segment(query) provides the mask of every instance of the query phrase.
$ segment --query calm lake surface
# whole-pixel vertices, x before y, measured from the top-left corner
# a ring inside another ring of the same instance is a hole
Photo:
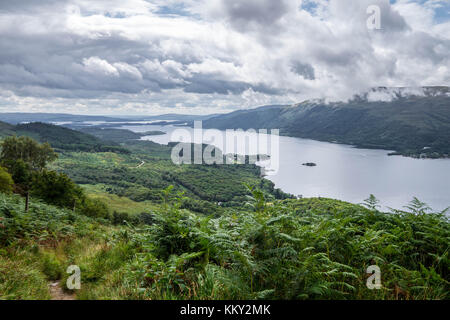
[[[390,151],[358,149],[350,146],[289,137],[280,137],[280,165],[277,174],[266,176],[285,192],[306,197],[325,197],[342,200],[354,203],[360,203],[372,193],[381,201],[384,210],[388,207],[401,209],[415,196],[436,210],[442,210],[450,206],[450,159],[429,160],[415,159],[397,156],[391,157],[387,155]],[[121,128],[137,132],[156,131],[165,131],[167,135],[143,137],[144,140],[149,140],[162,144],[168,144],[171,140],[171,133],[178,128],[171,126],[122,126]],[[317,167],[308,167],[301,165],[307,162],[317,163]]]

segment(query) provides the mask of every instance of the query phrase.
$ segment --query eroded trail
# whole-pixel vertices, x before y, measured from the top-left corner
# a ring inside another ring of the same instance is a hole
[[[139,158],[135,158],[139,161],[141,161],[141,163],[137,166],[133,168],[138,169],[140,168],[144,165],[145,165],[146,162]]]
[[[145,166],[145,161],[142,161],[141,164],[140,164],[135,168],[141,168],[144,164]]]
[[[62,289],[60,281],[55,281],[57,282],[50,282],[49,285],[50,290],[51,300],[76,300],[76,295],[67,293]]]

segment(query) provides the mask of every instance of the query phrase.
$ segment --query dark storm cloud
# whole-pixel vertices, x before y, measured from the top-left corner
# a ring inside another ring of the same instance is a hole
[[[317,59],[330,66],[345,67],[356,63],[363,57],[363,53],[353,50],[350,48],[331,48],[325,45],[320,45],[315,48],[314,55]]]
[[[217,79],[212,79],[205,76],[199,76],[193,78],[191,82],[184,88],[185,92],[207,94],[217,93],[220,94],[225,94],[225,95],[230,93],[235,94],[240,94],[251,87],[251,85],[241,82],[236,82]]]
[[[267,86],[262,84],[252,84],[243,82],[235,81],[230,81],[218,79],[213,75],[206,75],[198,74],[190,78],[188,84],[184,88],[185,92],[205,94],[221,94],[226,95],[230,94],[237,95],[241,94],[245,91],[250,89],[256,92],[258,92],[271,95],[280,94],[281,91]]]
[[[288,12],[289,6],[286,0],[280,0],[276,1],[270,0],[248,0],[244,1],[240,0],[223,0],[223,6],[230,22],[239,29],[244,30],[256,24],[260,26],[269,27],[275,23]]]
[[[292,66],[291,70],[297,74],[308,80],[314,80],[315,78],[315,71],[313,67],[309,64],[307,64],[299,62],[294,62]]]

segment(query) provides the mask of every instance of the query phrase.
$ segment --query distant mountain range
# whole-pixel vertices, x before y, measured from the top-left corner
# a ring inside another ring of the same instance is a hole
[[[448,157],[450,153],[450,91],[448,87],[428,87],[419,89],[407,88],[377,88],[366,94],[356,97],[350,102],[327,103],[322,101],[308,101],[290,106],[267,106],[249,110],[243,110],[224,115],[213,117],[203,122],[203,128],[232,129],[279,129],[282,135],[355,145],[356,147],[395,150],[395,154],[399,154],[416,157],[426,157],[431,158]]]
[[[124,119],[117,118],[104,116],[98,116],[76,115],[68,114],[46,113],[0,113],[0,121],[9,123],[10,124],[17,124],[29,122],[42,122],[46,123],[61,122],[72,122],[95,121],[107,121],[109,122],[124,121]]]
[[[182,121],[205,120],[217,115],[208,115],[204,116],[175,114],[168,114],[152,116],[135,116],[137,115],[129,116],[125,115],[115,116],[102,116],[80,115],[67,114],[47,113],[0,113],[0,121],[2,121],[11,124],[17,124],[31,122],[56,123],[59,122],[83,122],[87,121],[106,122],[119,122],[124,123],[132,121],[157,121],[155,120]]]

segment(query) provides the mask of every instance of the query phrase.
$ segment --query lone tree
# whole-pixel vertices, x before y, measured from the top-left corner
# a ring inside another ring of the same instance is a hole
[[[47,166],[47,164],[57,159],[57,155],[48,143],[41,144],[31,138],[22,136],[20,137],[12,136],[4,139],[1,143],[0,164],[9,170],[16,185],[16,190],[26,197],[26,201],[25,210],[28,211],[29,203],[29,195],[32,183],[32,178],[34,174],[39,173]]]

